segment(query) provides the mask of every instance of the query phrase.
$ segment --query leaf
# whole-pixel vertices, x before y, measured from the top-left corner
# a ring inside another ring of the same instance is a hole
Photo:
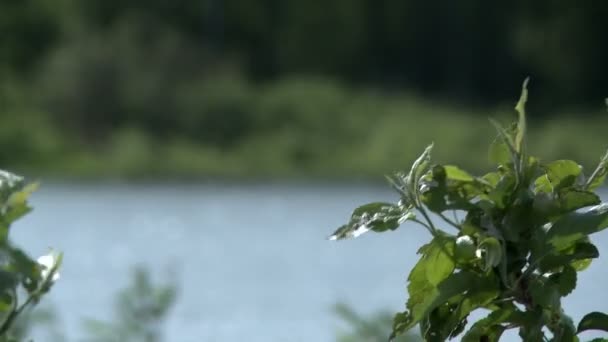
[[[576,287],[577,277],[577,273],[575,269],[571,266],[566,266],[561,273],[551,275],[551,280],[558,284],[558,290],[561,296],[566,296],[570,294]]]
[[[376,202],[364,205],[354,210],[348,223],[337,229],[328,239],[335,240],[349,238],[355,238],[370,230],[381,232],[388,230],[395,230],[402,223],[415,217],[414,213],[410,210],[391,203]]]
[[[576,334],[576,328],[574,325],[572,318],[564,313],[562,309],[559,315],[558,328],[554,336],[554,341],[567,341],[578,342],[579,340]]]
[[[462,271],[457,273],[453,273],[436,286],[432,286],[427,283],[410,282],[408,289],[410,293],[410,298],[407,303],[408,311],[399,314],[395,317],[391,339],[410,329],[424,318],[428,316],[434,309],[445,303],[451,298],[464,293],[471,288],[472,284],[483,285],[487,285],[489,288],[498,286],[495,278],[487,276],[481,277],[473,273],[465,271]],[[414,279],[411,280],[416,282],[420,272],[414,272]]]
[[[593,244],[583,241],[578,241],[575,245],[568,249],[559,251],[546,256],[539,261],[539,269],[543,272],[550,272],[557,268],[570,264],[599,257],[599,252]]]
[[[488,151],[488,154],[490,162],[500,165],[504,165],[508,164],[511,160],[511,156],[510,151],[508,147],[500,137],[497,137],[491,144]]]
[[[433,144],[429,144],[425,149],[421,155],[415,160],[406,179],[411,194],[416,194],[418,190],[418,184],[420,179],[427,169],[431,159],[431,152],[433,148]]]
[[[422,257],[420,261],[423,265],[426,271],[426,280],[432,285],[437,285],[451,274],[454,270],[455,266],[453,260],[454,240],[440,237],[435,239],[433,244],[426,254]]]
[[[451,170],[453,178],[449,178],[447,168],[441,165],[435,165],[421,180],[420,193],[422,202],[433,212],[440,213],[446,210],[454,209],[459,210],[471,210],[475,205],[470,201],[479,196],[483,195],[488,185],[482,181],[471,178],[472,181],[465,181],[460,179],[467,178],[464,174],[459,173],[452,168]]]
[[[592,259],[580,259],[582,260],[577,260],[571,263],[570,265],[578,272],[582,271],[588,268],[592,262]]]
[[[550,181],[548,175],[545,173],[537,178],[534,183],[534,193],[538,194],[539,193],[545,193],[545,194],[554,192],[553,191],[553,186]]]
[[[603,185],[605,179],[608,172],[608,150],[605,155],[601,158],[599,163],[595,170],[588,180],[585,186],[585,190],[590,190],[592,191],[599,187]]]
[[[581,321],[579,322],[577,332],[578,333],[588,330],[600,330],[608,332],[608,315],[604,313],[598,312],[591,312],[583,317]]]
[[[27,200],[33,192],[39,188],[39,183],[35,182],[37,183],[32,183],[25,186],[22,190],[12,193],[9,197],[6,204],[10,207],[24,206]]]
[[[536,275],[530,278],[528,288],[529,294],[531,295],[533,304],[541,307],[545,309],[556,309],[560,307],[560,295],[558,287],[560,287],[556,283],[547,278],[540,275]]]
[[[499,265],[503,257],[502,252],[502,248],[500,242],[496,238],[490,237],[481,241],[479,245],[477,250],[479,255],[483,258],[483,270],[487,271],[492,268]]]
[[[490,342],[497,342],[504,331],[504,327],[500,324],[510,322],[523,314],[513,305],[508,305],[507,307],[501,308],[492,312],[486,317],[478,321],[474,324],[471,327],[463,337],[461,341],[464,342],[478,342],[484,340]]]
[[[461,169],[456,166],[450,165],[445,165],[444,167],[447,179],[451,180],[467,182],[471,182],[474,181],[474,177],[472,176],[467,172]]]
[[[517,152],[522,152],[522,147],[523,142],[526,132],[526,120],[525,105],[527,101],[528,97],[528,91],[527,86],[529,82],[529,77],[524,80],[522,86],[522,90],[520,98],[515,108],[518,113],[518,121],[517,132],[515,140],[515,146]]]
[[[563,213],[580,209],[586,207],[596,205],[601,203],[601,200],[598,195],[592,192],[580,190],[570,190],[559,196],[559,203],[560,211]]]
[[[456,307],[456,309],[452,312],[450,317],[442,328],[442,332],[441,336],[450,337],[454,337],[460,333],[459,329],[470,313],[479,308],[489,305],[492,301],[498,297],[499,293],[498,282],[491,277],[487,277],[488,281],[484,281],[476,283],[470,285],[470,289],[462,296],[464,297]]]
[[[548,243],[554,247],[558,251],[572,246],[572,244],[588,235],[598,232],[608,227],[608,204],[602,204],[591,208],[584,213],[574,212],[560,217],[552,226],[549,230],[546,237]]]
[[[515,186],[516,181],[515,174],[511,171],[503,173],[496,185],[492,190],[488,192],[487,196],[495,205],[497,207],[503,209],[507,204],[510,196],[511,196]]]
[[[545,165],[546,174],[549,181],[555,192],[563,188],[573,186],[582,171],[582,167],[577,163],[571,160],[557,160]]]
[[[498,137],[499,137],[509,153],[510,157],[510,161],[516,166],[519,162],[518,152],[514,144],[513,138],[496,120],[490,119],[491,124],[494,126],[498,133]],[[503,153],[505,152],[501,152],[501,154]]]

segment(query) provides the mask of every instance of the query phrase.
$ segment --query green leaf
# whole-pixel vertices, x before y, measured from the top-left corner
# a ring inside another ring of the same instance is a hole
[[[592,259],[580,259],[582,260],[577,260],[571,263],[570,265],[578,272],[582,271],[588,268],[592,262]]]
[[[577,179],[582,171],[582,167],[577,163],[573,161],[569,160],[558,160],[545,165],[546,175],[554,191],[557,191],[563,188],[568,187],[575,185]]]
[[[370,230],[377,232],[383,232],[387,230],[395,230],[402,223],[415,217],[412,211],[394,204],[381,202],[377,202],[364,205],[354,210],[348,223],[337,229],[328,239],[333,240],[348,238],[355,238]]]
[[[551,275],[551,280],[558,284],[558,290],[561,296],[567,296],[575,289],[577,280],[577,273],[575,269],[571,266],[565,266],[562,272],[555,274]]]
[[[537,178],[534,183],[534,193],[552,193],[553,191],[553,186],[550,181],[548,175],[545,173]]]
[[[467,182],[471,182],[474,181],[474,177],[472,176],[467,172],[461,169],[456,166],[450,165],[445,165],[444,167],[447,179],[451,180]]]
[[[498,283],[494,277],[486,276],[482,277],[470,272],[462,271],[457,273],[453,273],[436,286],[432,286],[428,282],[422,283],[417,282],[419,276],[417,271],[408,288],[410,294],[410,298],[407,303],[408,311],[397,315],[394,320],[393,331],[391,339],[405,332],[410,329],[424,318],[428,316],[433,310],[447,302],[451,298],[458,295],[461,295],[470,289],[473,284],[477,284],[480,288],[482,284],[491,287],[497,287]]]
[[[504,327],[500,324],[514,321],[523,314],[513,305],[507,305],[506,307],[493,311],[486,317],[478,321],[474,324],[471,327],[463,337],[461,341],[464,342],[477,342],[482,341],[497,342],[504,331]]]
[[[482,281],[477,283],[471,284],[469,289],[463,296],[464,298],[460,300],[454,311],[451,312],[451,314],[440,331],[442,337],[453,337],[459,334],[464,327],[467,318],[470,313],[479,308],[489,305],[492,301],[498,297],[499,291],[498,283],[491,275],[486,281]]]
[[[539,260],[539,269],[543,272],[549,272],[565,265],[572,264],[586,260],[590,260],[599,257],[599,252],[594,244],[584,241],[579,241],[570,248],[552,253]],[[573,267],[578,270],[574,264]]]
[[[2,313],[2,316],[6,315],[6,314],[14,309],[14,302],[15,298],[14,297],[10,292],[6,291],[0,293],[0,313]]]
[[[593,173],[587,181],[586,185],[584,189],[592,191],[599,187],[604,183],[606,176],[608,172],[608,150],[605,155],[601,159],[598,165]]]
[[[495,187],[488,192],[487,196],[495,205],[497,207],[501,209],[505,208],[505,207],[509,201],[509,197],[512,195],[516,182],[515,174],[511,171],[508,171],[501,174],[500,178]]]
[[[450,241],[438,241],[432,249],[431,247],[427,254],[424,255],[419,262],[423,263],[426,274],[426,279],[430,285],[435,286],[439,284],[453,272],[455,266],[451,256],[446,253],[453,251],[453,243]]]
[[[543,310],[538,307],[533,310],[524,313],[525,321],[520,324],[519,336],[522,338],[522,341],[545,341],[545,336],[543,332],[543,328],[546,321],[544,317]]]
[[[513,165],[519,165],[519,156],[518,151],[515,146],[512,135],[507,132],[501,124],[494,120],[490,119],[491,124],[494,126],[498,133],[498,137],[502,140],[502,142],[508,151],[509,152],[510,160]],[[495,152],[494,150],[490,153]],[[508,164],[506,163],[500,163],[503,164]]]
[[[511,160],[511,154],[509,149],[502,139],[498,136],[490,145],[488,153],[490,162],[500,165],[504,165],[508,164]]]
[[[458,174],[452,167],[451,171],[454,178],[449,178],[447,168],[441,165],[435,165],[421,180],[420,192],[423,204],[427,206],[429,210],[438,213],[451,209],[460,210],[469,210],[475,206],[470,202],[478,196],[483,195],[488,186],[485,182],[471,178],[471,180],[461,180],[467,177],[462,174]]]
[[[525,105],[527,101],[528,97],[528,93],[527,86],[530,78],[526,78],[522,85],[522,90],[520,98],[515,108],[518,113],[518,121],[517,132],[515,140],[515,145],[517,153],[522,151],[522,146],[526,132],[526,120]]]
[[[566,315],[563,310],[559,310],[561,311],[559,315],[559,320],[557,324],[557,328],[554,334],[553,341],[575,342],[580,341],[576,335],[576,328],[570,316]]]
[[[580,190],[569,190],[559,196],[559,203],[560,209],[563,213],[576,210],[590,206],[596,205],[602,203],[599,197],[596,193]]]
[[[9,225],[31,212],[33,209],[26,204],[22,204],[17,206],[11,207],[9,207],[5,214],[0,220],[2,220],[3,224],[8,226]]]
[[[406,179],[411,194],[416,194],[418,191],[418,184],[421,177],[426,172],[431,160],[431,153],[433,148],[433,144],[426,147],[422,154],[415,160]]]
[[[560,300],[559,285],[547,278],[540,275],[536,275],[530,278],[528,288],[534,304],[546,309],[558,309],[560,306]]]
[[[484,262],[482,267],[484,271],[487,271],[494,267],[498,266],[502,260],[502,248],[500,243],[497,239],[492,237],[488,237],[481,241],[478,247],[478,251],[482,256]]]
[[[608,204],[602,204],[591,208],[584,213],[574,212],[560,217],[552,226],[549,230],[546,236],[548,243],[554,247],[557,251],[571,247],[577,241],[589,235],[600,231],[608,227]]]
[[[6,204],[10,207],[24,206],[29,198],[33,192],[37,190],[40,184],[36,182],[37,183],[32,183],[25,186],[22,190],[12,193],[9,197]]]
[[[608,315],[604,313],[598,312],[591,312],[583,317],[581,321],[579,322],[577,332],[578,333],[588,330],[600,330],[608,332]]]

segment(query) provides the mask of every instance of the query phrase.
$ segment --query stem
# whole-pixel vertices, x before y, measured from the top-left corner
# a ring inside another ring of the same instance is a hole
[[[11,289],[13,290],[13,303],[12,308],[10,313],[6,319],[2,324],[0,327],[0,336],[4,336],[7,332],[19,311],[17,307],[18,299],[17,293],[15,289]]]
[[[532,263],[530,263],[530,264],[518,279],[514,282],[513,287],[514,289],[519,287],[519,283],[525,278],[529,276],[532,272],[534,272],[541,261],[546,257],[552,253],[550,252],[546,252],[546,253],[542,255]]]
[[[435,236],[437,235],[437,230],[432,221],[428,215],[426,211],[423,206],[418,206],[417,209],[421,212],[428,224],[432,235]]]
[[[606,167],[606,163],[608,160],[608,150],[604,156],[603,156],[598,165],[590,177],[587,181],[585,185],[585,189],[588,189],[600,172]]]
[[[433,235],[433,231],[431,227],[426,223],[417,219],[412,219],[412,221],[417,223],[423,226]]]
[[[459,231],[461,230],[461,228],[458,224],[447,217],[441,213],[437,214],[446,222],[455,228]]]

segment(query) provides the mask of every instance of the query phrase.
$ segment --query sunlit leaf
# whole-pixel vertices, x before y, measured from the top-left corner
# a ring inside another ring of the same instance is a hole
[[[490,269],[499,265],[503,257],[502,252],[502,248],[499,241],[496,238],[490,237],[481,241],[478,247],[477,252],[479,256],[483,258],[483,267],[485,271]]]
[[[569,266],[565,266],[562,272],[551,275],[550,279],[554,282],[558,284],[558,289],[561,296],[567,296],[575,289],[577,280],[577,272],[573,267]]]
[[[15,192],[10,195],[6,204],[10,207],[23,206],[32,193],[38,189],[40,183],[32,183],[25,186],[22,190]]]
[[[497,342],[504,331],[504,327],[500,324],[507,323],[521,320],[522,312],[512,305],[506,305],[508,306],[493,311],[486,317],[476,322],[462,338],[462,342],[477,342],[482,341]]]
[[[603,204],[591,208],[584,213],[574,212],[563,216],[554,223],[547,234],[548,243],[552,245],[557,250],[561,250],[572,246],[572,244],[588,235],[598,232],[608,227],[608,205]]]
[[[466,182],[470,182],[474,180],[474,177],[472,176],[467,172],[461,169],[456,166],[450,165],[445,165],[444,167],[446,174],[446,178],[450,180],[461,181]]]
[[[526,132],[526,116],[525,107],[528,97],[528,91],[527,86],[530,78],[526,78],[522,85],[522,89],[520,98],[515,108],[518,113],[518,118],[517,133],[515,139],[515,147],[517,152],[521,152],[524,139]]]
[[[595,245],[584,241],[579,241],[570,248],[556,252],[543,256],[539,263],[539,269],[544,272],[549,272],[564,265],[575,264],[582,261],[589,260],[589,264],[591,259],[599,257],[599,253]],[[579,270],[575,265],[575,269]]]
[[[426,172],[431,160],[431,153],[433,148],[433,144],[426,147],[422,154],[415,160],[407,177],[407,184],[412,194],[417,193],[418,189],[418,184],[421,177]]]
[[[600,330],[608,332],[608,315],[604,313],[598,312],[591,312],[583,317],[579,323],[577,331],[579,333],[588,330]]]
[[[355,238],[371,230],[378,232],[382,232],[388,230],[393,230],[399,227],[400,224],[410,219],[414,218],[414,213],[395,204],[380,202],[375,202],[360,207],[354,210],[348,223],[337,229],[328,239],[335,240],[347,238]]]
[[[601,158],[599,163],[595,170],[588,180],[585,186],[585,190],[590,190],[592,191],[599,187],[603,185],[605,179],[608,172],[608,150],[605,155]]]
[[[582,167],[577,163],[573,161],[569,160],[559,160],[552,162],[545,165],[546,175],[554,191],[567,187],[572,186],[575,184],[577,178],[582,173]]]
[[[487,277],[480,277],[473,273],[463,271],[452,274],[436,286],[429,285],[428,283],[416,285],[416,291],[413,295],[410,289],[410,299],[407,304],[409,310],[395,317],[392,337],[397,336],[410,329],[433,310],[447,301],[454,296],[462,294],[470,289],[471,285],[476,283],[480,284],[492,281]],[[493,280],[490,286],[496,286]]]

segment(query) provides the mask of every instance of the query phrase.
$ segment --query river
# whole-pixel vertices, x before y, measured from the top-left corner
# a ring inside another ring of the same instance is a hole
[[[164,329],[167,341],[187,342],[216,341],[334,341],[337,332],[343,325],[331,310],[337,301],[346,302],[361,313],[371,313],[379,309],[400,310],[406,298],[405,285],[407,273],[417,259],[414,251],[429,238],[428,232],[418,226],[406,224],[396,231],[382,234],[369,233],[355,240],[332,242],[325,239],[334,229],[345,221],[354,207],[371,201],[395,199],[395,195],[387,188],[358,184],[340,185],[309,184],[138,185],[110,184],[87,185],[44,184],[31,200],[35,211],[14,225],[12,233],[15,241],[32,255],[45,254],[50,246],[66,253],[61,278],[45,301],[53,305],[61,318],[61,327],[72,341],[81,341],[83,336],[82,322],[84,318],[110,319],[115,292],[129,284],[132,266],[142,264],[150,268],[156,279],[162,280],[165,274],[176,274],[181,291]],[[579,276],[578,287],[565,301],[565,308],[577,321],[588,311],[608,311],[608,302],[605,287],[608,258],[602,257]],[[596,234],[594,239],[600,251],[608,249],[608,233]]]

